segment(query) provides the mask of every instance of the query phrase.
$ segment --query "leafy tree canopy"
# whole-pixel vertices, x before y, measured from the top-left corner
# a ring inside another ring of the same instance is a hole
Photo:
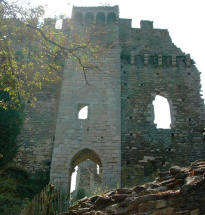
[[[23,101],[30,101],[32,105],[36,99],[34,93],[36,89],[41,89],[44,84],[49,82],[53,82],[60,79],[60,76],[63,65],[63,60],[68,57],[74,57],[81,67],[86,80],[85,72],[87,67],[85,65],[86,54],[85,50],[89,50],[95,52],[88,41],[82,41],[77,36],[75,41],[74,39],[71,43],[66,33],[60,30],[56,30],[54,26],[50,24],[55,20],[48,19],[43,22],[38,21],[43,20],[44,8],[41,6],[34,8],[30,8],[26,7],[26,9],[21,6],[18,6],[18,2],[14,2],[10,3],[5,0],[1,0],[0,3],[0,81],[0,94],[7,92],[10,98],[6,99],[0,96],[0,105],[6,109],[9,105],[16,108]],[[83,55],[79,55],[79,50],[84,50]]]

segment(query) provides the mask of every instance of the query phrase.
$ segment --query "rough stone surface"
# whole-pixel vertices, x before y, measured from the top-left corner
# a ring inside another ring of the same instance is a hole
[[[138,182],[148,180],[160,169],[166,170],[172,165],[184,165],[192,161],[205,157],[205,147],[203,133],[205,122],[205,110],[203,100],[200,94],[201,87],[200,82],[200,73],[196,68],[195,63],[191,57],[183,52],[173,44],[167,30],[153,28],[153,23],[149,21],[141,21],[141,28],[132,28],[130,19],[119,19],[119,9],[116,7],[74,7],[71,20],[63,22],[63,30],[69,33],[71,39],[76,34],[86,38],[90,17],[93,17],[93,22],[97,25],[96,32],[92,36],[92,42],[99,44],[103,48],[103,52],[98,59],[89,57],[89,63],[100,66],[100,71],[90,69],[86,72],[89,85],[86,85],[81,70],[72,59],[66,59],[62,83],[53,87],[56,91],[49,88],[39,94],[39,100],[35,109],[26,110],[31,119],[26,122],[19,138],[21,145],[16,162],[33,171],[49,169],[51,163],[51,170],[50,174],[51,182],[69,190],[71,178],[74,167],[84,160],[90,159],[99,165],[102,173],[102,182],[104,187],[113,187],[118,184],[127,185],[134,185]],[[154,123],[153,101],[156,95],[161,95],[169,101],[171,116],[171,124],[170,129],[158,129]],[[175,173],[179,180],[174,182],[168,181],[157,188],[160,192],[169,184],[170,189],[175,186],[181,186],[182,181],[186,176],[185,172]],[[78,118],[78,111],[84,106],[88,106],[88,118],[84,120]],[[163,178],[169,180],[171,176],[165,174]],[[73,23],[72,30],[69,30],[69,23]],[[201,174],[199,170],[195,170],[195,174]]]
[[[170,190],[168,186],[163,192],[160,192],[156,189],[161,186],[161,181],[160,183],[158,179],[150,183],[142,185],[144,188],[144,190],[136,190],[136,187],[132,188],[126,188],[126,197],[123,191],[122,194],[118,194],[120,189],[113,190],[105,193],[100,196],[96,196],[78,201],[75,205],[70,208],[68,212],[60,214],[63,215],[69,215],[73,214],[78,215],[83,215],[87,214],[92,215],[98,214],[107,215],[135,215],[133,214],[142,215],[205,215],[205,209],[204,205],[205,199],[205,180],[204,176],[205,172],[205,161],[199,161],[196,163],[200,164],[201,173],[197,176],[197,180],[195,180],[195,175],[191,172],[196,170],[197,166],[192,165],[186,168],[176,168],[181,172],[186,172],[188,177],[193,178],[194,183],[191,183],[189,190],[183,191],[183,189],[187,184],[186,178],[180,186],[176,185]],[[173,178],[174,181],[178,179],[167,171],[166,175]],[[85,203],[90,203],[90,208],[84,208]],[[116,195],[122,195],[122,198],[116,198]],[[85,209],[88,213],[82,213]],[[156,188],[153,187],[154,184]]]

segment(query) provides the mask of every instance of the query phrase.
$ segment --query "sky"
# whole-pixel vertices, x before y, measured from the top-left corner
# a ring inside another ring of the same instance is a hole
[[[192,59],[196,62],[197,67],[201,73],[201,78],[202,90],[205,92],[205,58],[204,52],[205,48],[205,11],[205,0],[142,0],[106,0],[108,1],[100,0],[60,0],[56,1],[46,0],[31,0],[33,5],[41,4],[42,5],[46,5],[46,16],[52,17],[62,14],[66,17],[70,17],[73,5],[78,6],[88,6],[119,5],[120,11],[120,18],[128,18],[132,19],[132,27],[140,27],[140,20],[149,20],[154,22],[154,28],[168,29],[173,43],[180,48],[187,54],[190,54]],[[165,116],[161,117],[162,123],[166,122],[166,125],[169,119],[168,108]],[[159,101],[161,105],[160,110],[166,109],[167,104]],[[205,93],[202,95],[205,99]],[[161,111],[160,115],[162,115],[162,111]]]

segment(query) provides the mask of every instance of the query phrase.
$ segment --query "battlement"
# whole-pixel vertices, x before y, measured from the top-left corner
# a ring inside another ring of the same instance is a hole
[[[119,17],[119,7],[117,6],[113,6],[115,7],[73,7],[71,20],[72,19],[73,20],[75,24],[85,25],[86,24],[96,24],[101,25],[114,24],[118,23]]]
[[[143,20],[141,20],[140,25],[141,29],[147,31],[149,31],[153,29],[153,21]]]

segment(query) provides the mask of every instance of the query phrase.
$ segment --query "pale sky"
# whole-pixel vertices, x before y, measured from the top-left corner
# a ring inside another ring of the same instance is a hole
[[[73,4],[76,6],[86,6],[119,5],[120,11],[120,18],[128,18],[132,19],[132,27],[139,27],[140,20],[150,20],[154,22],[154,28],[168,29],[173,43],[180,48],[187,54],[189,53],[196,63],[197,67],[201,73],[201,78],[202,88],[204,92],[205,92],[205,59],[204,53],[205,47],[205,22],[205,0],[144,0],[106,0],[108,1],[100,0],[59,0],[55,1],[45,0],[30,0],[36,5],[38,4],[47,5],[47,11],[46,16],[54,16],[62,14],[66,16],[66,17],[70,17]],[[168,119],[162,117],[162,122],[167,122]],[[74,183],[71,188],[74,189]],[[76,174],[72,177],[76,178]],[[205,97],[204,93],[203,97]]]

